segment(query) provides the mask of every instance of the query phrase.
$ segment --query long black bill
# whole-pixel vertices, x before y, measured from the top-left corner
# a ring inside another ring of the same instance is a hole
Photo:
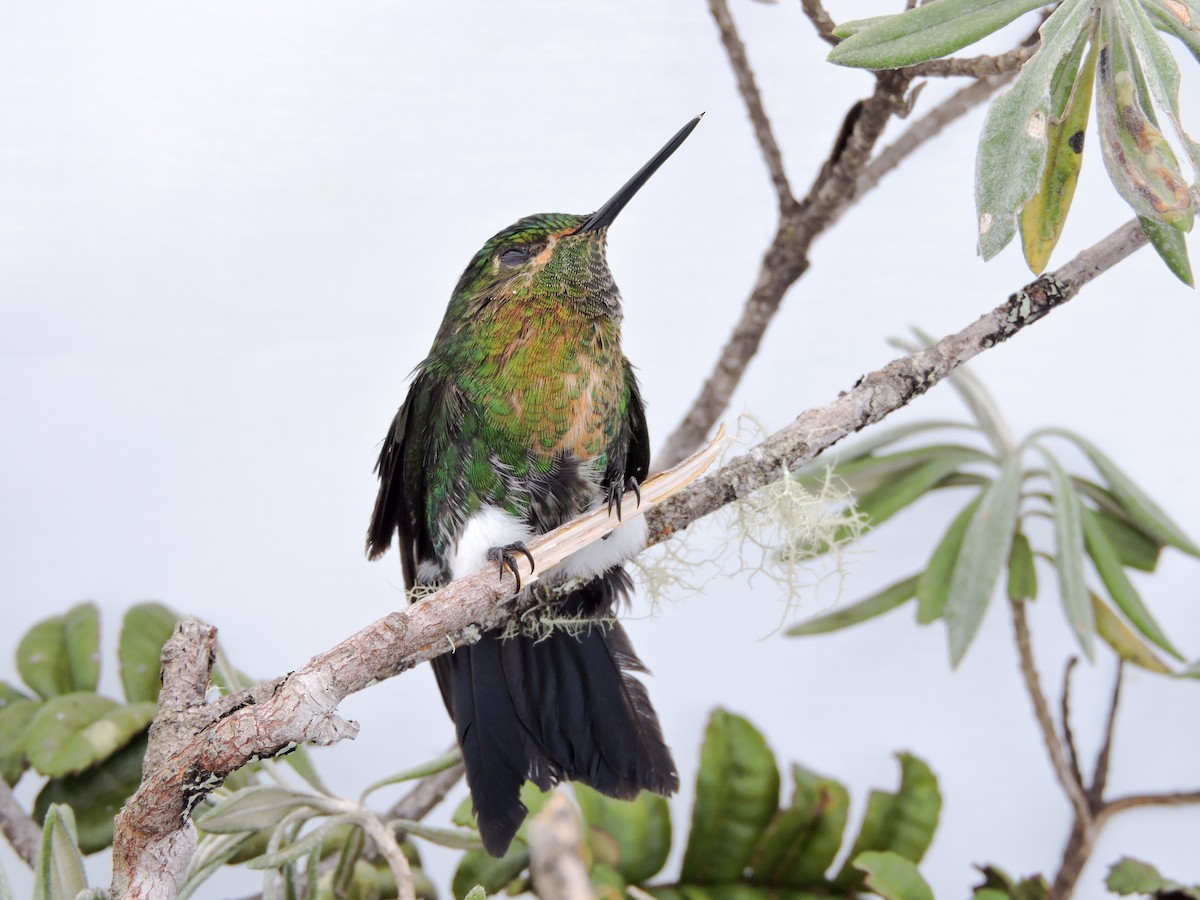
[[[610,225],[629,201],[669,157],[677,150],[699,123],[704,114],[702,113],[679,130],[657,154],[651,159],[599,209],[595,212],[576,230],[575,234],[597,231]]]

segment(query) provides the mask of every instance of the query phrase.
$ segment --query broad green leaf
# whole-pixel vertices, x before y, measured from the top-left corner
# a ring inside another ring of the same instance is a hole
[[[976,171],[976,200],[979,234],[979,253],[988,261],[1008,244],[1016,232],[1016,216],[1038,189],[1047,154],[1047,129],[1050,119],[1051,88],[1054,74],[1074,48],[1079,35],[1092,24],[1093,0],[1065,0],[1040,27],[1041,43],[1038,51],[1023,67],[1012,87],[994,101],[987,115],[980,141]]]
[[[901,765],[901,782],[899,790],[894,794],[876,790],[871,792],[865,816],[853,846],[833,885],[844,893],[862,884],[863,876],[852,864],[860,854],[868,850],[891,851],[915,863],[920,861],[932,840],[940,812],[941,798],[936,778],[925,762],[910,754],[902,753],[897,755]]]
[[[1074,443],[1088,458],[1126,511],[1146,533],[1192,556],[1200,557],[1200,550],[1164,512],[1107,456],[1088,440],[1070,430],[1054,428],[1044,430],[1040,433],[1057,435]]]
[[[122,706],[107,698],[88,692],[79,692],[56,697],[47,701],[30,722],[25,737],[25,750],[31,765],[41,774],[52,777],[68,775],[80,772],[111,756],[146,728],[155,716],[156,708],[152,702]]]
[[[1097,116],[1104,161],[1111,180],[1119,193],[1137,214],[1184,231],[1191,230],[1193,209],[1187,182],[1180,171],[1174,154],[1159,129],[1146,92],[1146,79],[1125,27],[1125,3],[1115,0],[1121,12],[1108,5],[1101,7],[1099,32],[1101,52],[1098,74]]]
[[[978,630],[1008,555],[1017,519],[1020,485],[1020,459],[1015,455],[1005,460],[995,481],[984,493],[979,502],[979,507],[965,529],[959,555],[952,574],[949,594],[944,610],[948,633],[952,665],[958,665]]]
[[[7,702],[0,710],[0,778],[10,785],[15,785],[28,765],[25,749],[25,738],[28,726],[41,706],[41,702],[23,698],[19,698]]]
[[[530,856],[527,846],[521,842],[514,842],[504,857],[497,859],[480,850],[468,851],[462,858],[452,879],[452,892],[455,898],[465,898],[475,887],[480,886],[490,895],[499,894],[529,866]]]
[[[670,852],[672,831],[669,805],[663,797],[643,790],[634,801],[621,801],[608,798],[581,784],[575,784],[574,789],[576,799],[590,833],[595,860],[617,871],[626,882],[638,884],[645,883],[662,869]]]
[[[1046,4],[1040,0],[932,0],[927,3],[901,14],[889,17],[856,31],[833,48],[828,57],[829,61],[842,65],[874,69],[902,67],[943,56],[977,41],[1030,11]]]
[[[1034,558],[1030,544],[1023,532],[1016,531],[1009,556],[1008,575],[1008,597],[1013,600],[1037,599],[1037,578]]]
[[[1086,549],[1112,600],[1139,631],[1165,651],[1178,659],[1183,661],[1183,656],[1170,642],[1145,605],[1124,571],[1118,552],[1108,537],[1100,521],[1100,515],[1085,508],[1083,512],[1083,523]]]
[[[34,900],[75,900],[76,895],[88,888],[82,857],[77,844],[74,817],[69,806],[59,805],[49,808],[43,826],[42,841],[34,869]]]
[[[1153,866],[1147,863],[1124,857],[1111,867],[1105,883],[1109,890],[1120,895],[1145,894],[1168,896],[1173,900],[1200,900],[1200,888],[1190,888],[1176,881],[1166,878]]]
[[[1161,224],[1144,216],[1139,216],[1140,227],[1152,246],[1173,274],[1181,281],[1190,287],[1195,287],[1185,238],[1182,232],[1175,228]]]
[[[279,787],[257,785],[242,790],[220,801],[209,811],[196,819],[197,826],[203,831],[214,833],[232,833],[261,830],[275,827],[285,816],[302,807],[311,807],[315,798]]]
[[[461,761],[462,757],[460,751],[456,748],[451,751],[425,763],[375,782],[365,788],[360,796],[360,801],[365,800],[369,794],[383,787],[402,782],[414,780],[444,771]]]
[[[1098,634],[1116,652],[1119,657],[1141,667],[1159,674],[1172,674],[1171,670],[1157,657],[1149,646],[1131,629],[1094,593],[1089,593]]]
[[[31,699],[28,695],[18,689],[7,682],[0,680],[0,711],[10,702],[14,700],[27,700]]]
[[[976,886],[973,891],[973,900],[1047,900],[1049,887],[1043,876],[1031,876],[1017,882],[1005,871],[994,865],[978,867],[985,879],[983,884]]]
[[[950,593],[951,581],[960,552],[966,529],[979,508],[982,494],[964,508],[956,517],[937,546],[925,570],[918,578],[917,591],[918,604],[917,621],[923,624],[928,624],[942,617]]]
[[[792,772],[795,791],[791,806],[778,812],[763,834],[751,858],[751,879],[756,883],[779,889],[817,888],[823,884],[824,873],[832,864],[841,844],[849,809],[848,793],[840,783],[817,775],[797,765],[793,765]]]
[[[1093,42],[1081,69],[1080,60],[1088,42],[1086,33],[1081,36],[1073,53],[1066,57],[1055,74],[1052,89],[1052,107],[1047,132],[1048,153],[1038,191],[1022,209],[1019,222],[1025,256],[1031,270],[1039,275],[1043,272],[1060,237],[1072,202],[1082,162],[1082,155],[1091,101],[1098,47]]]
[[[115,816],[140,784],[147,740],[144,732],[103,762],[76,775],[50,779],[38,794],[34,806],[34,817],[42,819],[52,804],[69,804],[73,809],[76,821],[79,845],[83,853],[90,854],[105,849],[112,843]]]
[[[1140,0],[1115,0],[1133,45],[1142,62],[1146,85],[1155,102],[1171,121],[1176,135],[1182,144],[1195,170],[1200,173],[1200,146],[1182,125],[1179,108],[1179,68],[1174,56],[1153,26]]]
[[[1052,454],[1043,449],[1052,489],[1056,552],[1055,567],[1058,577],[1060,596],[1066,617],[1088,659],[1093,659],[1095,624],[1084,576],[1084,540],[1082,518],[1082,506],[1077,492],[1062,466]]]
[[[813,619],[790,627],[785,632],[787,636],[804,636],[828,633],[856,625],[890,611],[916,596],[917,584],[920,576],[914,576],[885,588],[875,594],[855,603],[842,607]]]
[[[63,618],[63,634],[72,691],[95,691],[98,684],[100,669],[99,634],[99,612],[94,603],[83,603],[72,608]]]
[[[481,885],[477,885],[469,891],[468,891],[463,900],[487,900],[487,892]]]
[[[256,870],[275,869],[290,865],[313,852],[320,858],[322,847],[341,826],[357,821],[357,817],[352,814],[341,814],[333,816],[297,840],[284,845],[274,852],[267,853],[247,863],[247,868]]]
[[[419,821],[407,819],[396,819],[388,821],[390,826],[401,830],[410,835],[420,837],[432,843],[453,849],[464,850],[482,849],[482,842],[477,832],[464,829],[454,829],[432,826]]]
[[[1142,5],[1153,24],[1158,30],[1171,34],[1180,40],[1198,61],[1200,61],[1200,5],[1193,0],[1143,0]]]
[[[160,685],[161,649],[170,637],[179,618],[176,613],[159,603],[143,603],[133,607],[125,614],[119,639],[118,652],[120,674],[126,698],[131,702],[156,701]]]
[[[22,638],[17,647],[17,666],[22,680],[40,696],[47,699],[71,692],[73,688],[64,632],[64,616],[56,616],[35,624]]]
[[[1098,522],[1100,528],[1114,549],[1122,565],[1126,567],[1148,572],[1153,572],[1156,568],[1161,549],[1164,545],[1146,536],[1141,530],[1122,519],[1117,519],[1106,514],[1090,511],[1092,519]]]
[[[717,708],[710,717],[702,750],[690,831],[682,865],[681,880],[687,883],[708,884],[735,881],[741,877],[754,846],[778,807],[779,777],[774,756],[763,737],[746,719]]]
[[[854,866],[866,873],[865,885],[885,900],[934,900],[932,891],[920,874],[915,864],[894,852],[867,851],[854,858]]]

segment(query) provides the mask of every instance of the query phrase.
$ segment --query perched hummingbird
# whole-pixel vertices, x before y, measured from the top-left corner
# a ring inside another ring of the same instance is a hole
[[[637,491],[648,470],[650,451],[643,405],[631,365],[620,349],[621,300],[606,260],[607,229],[625,205],[698,124],[699,116],[683,128],[601,208],[590,215],[542,214],[524,218],[489,239],[458,280],[438,334],[389,430],[377,466],[380,488],[366,539],[371,560],[384,553],[396,532],[406,587],[432,588],[492,563],[517,575],[516,554],[529,555],[523,541],[600,506],[618,507],[625,491]],[[526,592],[534,592],[541,616],[570,620],[573,627],[552,626],[548,634],[487,632],[479,641],[432,660],[440,689],[456,729],[484,847],[494,856],[504,855],[527,812],[518,795],[526,778],[545,790],[560,780],[578,780],[609,796],[632,800],[643,788],[665,795],[678,789],[677,771],[644,686],[633,674],[646,671],[612,612],[632,586],[621,564],[645,546],[646,522],[639,516],[573,555]]]

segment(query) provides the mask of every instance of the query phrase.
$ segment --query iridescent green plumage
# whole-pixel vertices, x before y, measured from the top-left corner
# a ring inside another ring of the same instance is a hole
[[[472,260],[457,283],[436,339],[392,425],[379,459],[380,490],[367,539],[371,558],[383,552],[397,533],[406,585],[436,585],[477,570],[485,561],[525,547],[521,541],[616,499],[647,476],[650,450],[642,404],[631,366],[620,350],[621,301],[605,257],[607,227],[632,195],[695,126],[691,122],[604,207],[590,216],[547,214],[528,217],[493,236]],[[576,632],[555,631],[547,640],[486,634],[479,642],[434,659],[435,673],[456,727],[484,845],[495,855],[503,855],[525,814],[518,792],[526,777],[546,789],[558,780],[578,779],[611,796],[632,799],[642,788],[670,794],[679,780],[644,687],[632,673],[644,671],[620,626],[611,620],[612,607],[630,586],[620,564],[643,545],[646,524],[639,518],[571,556],[534,587],[556,615],[592,623]]]

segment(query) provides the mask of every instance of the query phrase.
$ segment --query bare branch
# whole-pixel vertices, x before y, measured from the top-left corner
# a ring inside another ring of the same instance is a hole
[[[1119,659],[1109,706],[1104,739],[1096,759],[1092,782],[1088,795],[1094,809],[1102,804],[1110,766],[1110,761],[1116,720],[1121,694],[1124,666],[1124,662]]]
[[[743,45],[739,36],[725,0],[709,0],[710,10],[719,30],[721,40],[733,69],[737,85],[747,109],[759,147],[776,193],[781,212],[796,205],[786,174],[780,150],[774,136]]]
[[[955,58],[951,57],[931,60],[906,67],[904,71],[912,77],[940,77],[967,76],[979,78],[1004,74],[1015,74],[1036,50],[1036,46],[1021,46],[1003,54],[992,56],[986,55],[968,58]]]
[[[418,821],[422,819],[435,807],[439,804],[464,775],[464,765],[460,762],[444,770],[427,776],[418,781],[410,791],[398,800],[383,817],[384,821],[399,819]],[[405,832],[397,831],[397,839],[403,840]]]
[[[1084,784],[1082,773],[1079,763],[1079,756],[1071,724],[1070,701],[1070,692],[1071,676],[1075,667],[1078,663],[1078,658],[1072,655],[1069,659],[1064,671],[1061,701],[1061,716],[1064,741],[1068,756],[1073,779],[1080,785]]]
[[[832,45],[840,44],[840,39],[833,35],[835,23],[819,0],[801,0],[803,10],[814,26],[820,38]]]
[[[1010,605],[1022,677],[1034,708],[1034,713],[1056,777],[1075,811],[1076,821],[1086,824],[1092,821],[1092,811],[1082,785],[1076,778],[1076,773],[1068,762],[1046,699],[1041,687],[1032,650],[1024,600],[1011,600]]]
[[[571,803],[561,791],[556,791],[549,798],[541,811],[530,820],[529,829],[531,863],[530,868],[537,896],[543,900],[596,900],[588,872],[581,855],[582,837],[578,814]]]
[[[1155,794],[1155,793],[1131,795],[1110,800],[1105,803],[1101,814],[1104,818],[1133,808],[1154,806],[1155,807],[1200,804],[1200,790],[1173,792]]]
[[[42,833],[39,826],[24,809],[5,780],[0,777],[0,829],[16,853],[26,864],[33,866],[39,851]]]
[[[455,581],[427,597],[364,628],[284,678],[260,683],[237,697],[197,709],[209,723],[190,735],[181,732],[158,765],[146,770],[142,784],[117,818],[114,846],[114,897],[171,898],[194,849],[194,833],[188,818],[191,805],[249,760],[284,753],[300,742],[327,744],[355,736],[359,727],[335,714],[344,697],[478,637],[483,632],[503,625],[517,611],[505,603],[515,587],[510,573],[499,581],[491,568]],[[662,541],[698,518],[753,491],[812,458],[847,435],[879,420],[918,396],[973,356],[1002,342],[1072,298],[1082,286],[1146,242],[1136,222],[1130,222],[1054,274],[1041,277],[966,328],[921,351],[897,359],[865,377],[827,406],[809,411],[759,445],[701,481],[682,488],[680,471],[699,464],[690,462],[643,485],[643,510],[652,501],[660,504],[646,511],[650,545]],[[594,513],[530,542],[538,568],[537,575],[522,568],[522,581],[533,580],[590,540],[598,540],[613,527],[604,513]],[[621,513],[626,521],[639,514],[636,498],[627,495]],[[203,649],[191,654],[192,661],[208,655]],[[174,666],[164,667],[169,682]]]

